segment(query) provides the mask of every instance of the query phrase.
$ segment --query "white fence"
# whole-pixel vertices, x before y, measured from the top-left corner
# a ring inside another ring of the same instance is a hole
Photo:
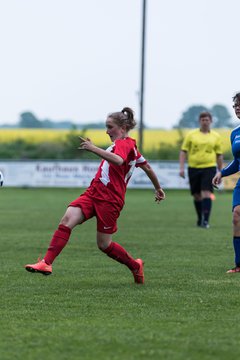
[[[95,175],[95,174],[101,161],[0,161],[0,169],[4,176],[4,186],[9,187],[84,187],[88,186]],[[189,188],[188,179],[183,179],[179,177],[179,166],[178,162],[164,162],[152,161],[151,164],[159,179],[161,184],[164,188],[179,189],[184,189]],[[141,169],[137,168],[134,172],[128,186],[130,188],[152,188],[152,184],[146,175]]]

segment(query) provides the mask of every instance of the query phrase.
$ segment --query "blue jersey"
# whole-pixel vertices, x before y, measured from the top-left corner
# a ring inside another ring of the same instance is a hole
[[[240,126],[239,126],[233,130],[230,137],[231,141],[232,153],[234,157],[233,161],[230,162],[226,167],[221,170],[222,176],[222,177],[231,175],[239,171],[240,167]],[[239,179],[237,185],[240,185],[240,181]]]

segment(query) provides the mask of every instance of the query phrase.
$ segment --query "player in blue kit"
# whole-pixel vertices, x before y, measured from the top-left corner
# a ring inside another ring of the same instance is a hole
[[[227,271],[227,273],[240,273],[240,177],[233,191],[233,203],[232,207],[233,215],[233,244],[235,255],[235,267]],[[234,129],[231,134],[231,141],[232,151],[234,158],[228,165],[216,174],[212,181],[213,185],[216,186],[221,183],[222,177],[231,175],[238,172],[240,169],[240,125]],[[236,116],[240,119],[240,91],[233,98],[233,107],[235,111]]]

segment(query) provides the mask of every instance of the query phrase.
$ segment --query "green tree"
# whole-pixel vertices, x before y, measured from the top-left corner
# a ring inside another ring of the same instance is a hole
[[[199,117],[199,113],[203,111],[207,111],[207,108],[201,105],[195,105],[190,107],[184,112],[183,112],[182,116],[176,126],[173,127],[178,128],[194,128],[198,127],[199,123],[198,122]]]
[[[183,113],[178,123],[174,128],[197,128],[199,125],[198,121],[199,119],[199,114],[204,111],[207,111],[211,113],[213,117],[213,127],[218,128],[229,128],[234,126],[231,116],[227,108],[223,105],[219,104],[215,104],[212,108],[209,109],[204,106],[200,105],[197,105],[191,106],[184,112]]]
[[[229,128],[233,127],[232,119],[230,114],[228,110],[225,106],[219,104],[215,104],[210,110],[211,113],[213,117],[213,126],[216,128],[225,128],[223,127]]]
[[[39,120],[37,118],[32,112],[24,112],[20,114],[20,116],[19,127],[24,128],[42,128],[42,122]]]

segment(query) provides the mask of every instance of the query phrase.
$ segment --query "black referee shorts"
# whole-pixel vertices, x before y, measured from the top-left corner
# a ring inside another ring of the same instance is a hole
[[[193,168],[189,167],[188,169],[188,173],[190,186],[191,194],[199,194],[202,190],[204,191],[208,191],[213,192],[212,180],[216,173],[216,167],[201,168],[201,169],[197,168]]]

